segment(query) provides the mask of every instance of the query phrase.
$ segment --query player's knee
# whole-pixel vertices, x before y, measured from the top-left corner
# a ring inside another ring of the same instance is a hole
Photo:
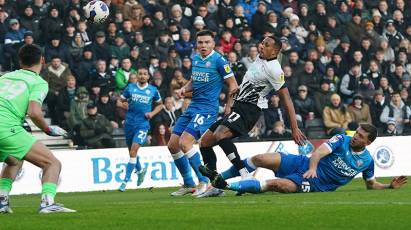
[[[192,149],[193,148],[192,143],[191,141],[186,140],[183,138],[181,138],[179,142],[179,146],[181,150],[185,153]]]
[[[253,156],[251,159],[252,162],[255,166],[260,167],[263,165],[264,165],[264,156],[263,154],[260,154]]]
[[[169,141],[167,146],[169,150],[172,154],[174,154],[178,152],[179,152],[179,147],[178,143],[172,142],[174,141]]]

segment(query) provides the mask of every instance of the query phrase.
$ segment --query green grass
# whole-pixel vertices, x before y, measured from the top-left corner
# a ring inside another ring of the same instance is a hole
[[[296,194],[284,194],[270,193],[237,197],[231,191],[223,198],[196,199],[189,196],[178,198],[170,197],[169,193],[175,189],[129,190],[123,193],[114,191],[106,192],[72,193],[58,194],[57,200],[70,208],[76,209],[79,213],[66,214],[38,215],[37,210],[39,202],[39,195],[13,196],[11,199],[14,215],[0,215],[0,230],[29,229],[74,229],[79,230],[102,229],[243,229],[251,230],[264,229],[387,229],[391,230],[402,229],[411,229],[411,186],[407,185],[403,188],[398,190],[370,191],[365,189],[363,181],[356,180],[336,192],[324,193]]]

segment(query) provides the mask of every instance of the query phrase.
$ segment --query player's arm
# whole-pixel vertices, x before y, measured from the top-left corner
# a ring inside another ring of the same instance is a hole
[[[176,94],[178,98],[182,98],[183,97],[188,93],[192,91],[192,79],[190,79],[183,87],[177,90],[176,89]]]
[[[303,145],[306,139],[305,135],[304,135],[298,127],[297,122],[295,111],[288,89],[284,84],[278,91],[280,99],[283,102],[288,115],[292,132],[292,135],[295,142],[299,145]]]
[[[378,182],[375,178],[368,180],[365,181],[367,189],[395,189],[399,188],[405,184],[407,183],[407,177],[405,176],[401,176],[399,177],[395,177],[391,180],[390,184],[385,184]]]
[[[230,77],[225,79],[225,83],[227,84],[228,88],[228,97],[226,107],[225,105],[225,110],[224,115],[227,115],[231,113],[231,108],[233,105],[235,96],[237,95],[239,88],[236,80],[235,77]]]
[[[156,102],[155,101],[155,106],[153,110],[150,112],[145,114],[146,118],[149,119],[153,118],[154,116],[160,112],[163,108],[163,104],[160,98],[160,101]]]
[[[322,158],[330,154],[331,154],[332,151],[330,147],[327,143],[324,143],[312,153],[310,160],[309,166],[309,170],[308,171],[304,173],[303,177],[306,178],[312,178],[317,177],[317,172],[316,174],[318,164],[321,158]]]

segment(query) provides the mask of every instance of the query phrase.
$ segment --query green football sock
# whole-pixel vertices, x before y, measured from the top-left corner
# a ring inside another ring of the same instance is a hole
[[[0,178],[0,195],[6,196],[9,195],[10,191],[11,191],[12,187],[13,180],[9,178]]]
[[[51,183],[47,182],[42,184],[42,203],[44,203],[47,205],[55,204],[54,203],[54,198],[56,194],[57,185],[55,183]]]

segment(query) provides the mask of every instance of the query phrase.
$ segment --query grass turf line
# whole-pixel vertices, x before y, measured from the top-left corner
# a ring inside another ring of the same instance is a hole
[[[37,210],[40,195],[11,196],[11,202],[12,208],[15,213],[11,215],[0,215],[0,230],[29,229],[74,229],[78,230],[103,229],[248,229],[381,229],[411,229],[411,185],[398,190],[371,191],[366,189],[363,180],[356,180],[336,192],[324,193],[294,194],[284,194],[270,193],[237,197],[232,192],[228,192],[226,197],[218,198],[196,199],[190,196],[180,197],[170,197],[169,193],[175,190],[174,188],[146,190],[148,189],[131,190],[121,193],[116,191],[100,192],[57,194],[57,201],[63,203],[68,207],[78,210],[78,213],[68,214],[38,215]],[[388,178],[383,180],[387,184]]]

